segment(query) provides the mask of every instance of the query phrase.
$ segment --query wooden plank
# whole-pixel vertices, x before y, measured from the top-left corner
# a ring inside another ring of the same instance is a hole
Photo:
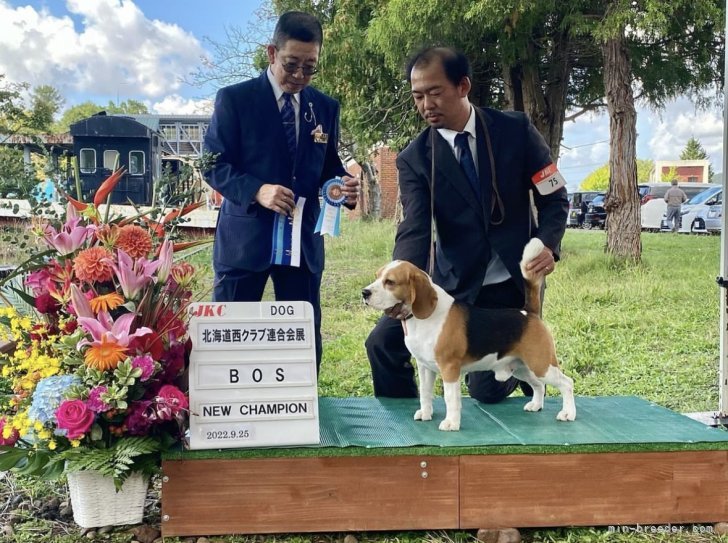
[[[162,490],[162,531],[164,536],[248,533],[313,532],[393,530],[456,529],[459,521],[458,498],[458,457],[407,457],[278,458],[270,459],[163,461],[164,480]]]
[[[728,451],[692,451],[686,452],[479,456],[460,456],[460,484],[461,528],[527,527],[702,523],[728,520]]]

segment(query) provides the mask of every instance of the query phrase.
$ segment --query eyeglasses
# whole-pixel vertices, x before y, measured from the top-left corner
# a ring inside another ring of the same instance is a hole
[[[284,71],[289,74],[294,75],[300,70],[304,77],[309,77],[315,75],[318,71],[317,67],[307,66],[300,66],[292,62],[287,63],[282,63],[281,65]]]

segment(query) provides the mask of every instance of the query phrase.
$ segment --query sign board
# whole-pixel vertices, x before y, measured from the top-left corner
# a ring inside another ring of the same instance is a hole
[[[320,443],[313,308],[309,302],[222,302],[192,304],[190,308],[190,335],[192,342],[189,379],[190,417],[190,449],[211,449],[316,444]]]

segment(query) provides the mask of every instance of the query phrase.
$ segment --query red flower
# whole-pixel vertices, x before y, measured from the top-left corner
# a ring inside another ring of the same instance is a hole
[[[6,417],[0,417],[0,445],[13,447],[20,437],[18,430],[13,428],[10,433],[9,437],[5,438],[4,439],[3,435],[6,422]]]
[[[164,351],[163,339],[155,332],[153,331],[140,337],[133,338],[128,347],[130,353],[135,354],[148,354],[155,360],[160,360]]]
[[[66,436],[69,439],[80,439],[90,429],[94,421],[95,415],[82,400],[66,400],[61,403],[56,412],[57,428],[67,431]]]
[[[57,314],[60,308],[60,305],[56,299],[47,291],[45,291],[37,296],[35,299],[35,306],[37,310],[41,313],[46,314],[53,315]]]
[[[174,385],[163,385],[155,398],[156,408],[156,412],[159,419],[164,420],[171,420],[182,411],[188,408],[189,404],[186,395]]]

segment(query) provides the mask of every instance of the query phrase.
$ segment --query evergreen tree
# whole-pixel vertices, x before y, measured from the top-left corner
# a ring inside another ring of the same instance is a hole
[[[709,160],[709,156],[697,138],[691,137],[680,155],[680,160]],[[714,172],[711,163],[709,166],[709,181],[712,182],[714,177]]]

